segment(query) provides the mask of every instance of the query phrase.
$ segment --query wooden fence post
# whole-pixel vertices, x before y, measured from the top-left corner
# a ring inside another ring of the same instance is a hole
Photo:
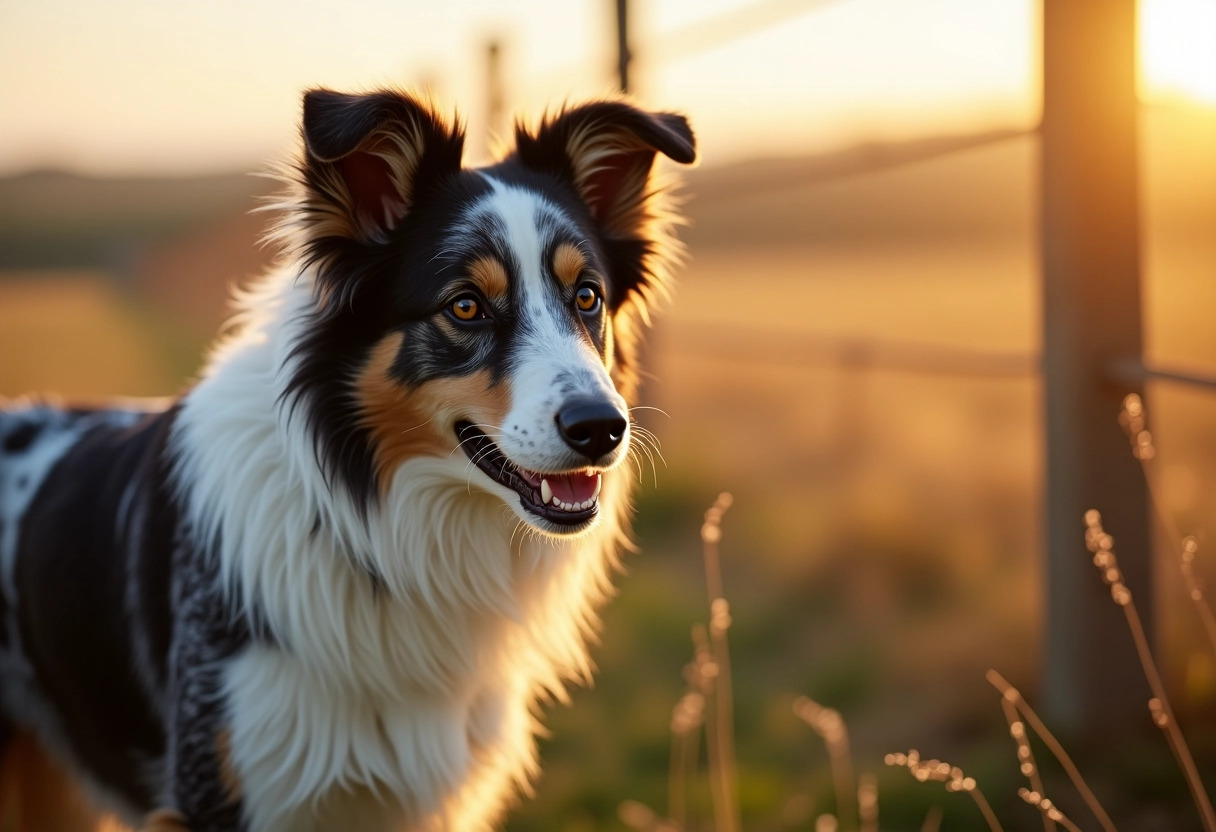
[[[1136,0],[1043,0],[1043,109],[1041,175],[1041,209],[1046,469],[1047,587],[1044,704],[1053,726],[1076,736],[1097,738],[1105,731],[1148,723],[1148,690],[1125,623],[1085,550],[1083,512],[1093,507],[1101,511],[1128,585],[1145,622],[1152,623],[1151,541],[1145,482],[1117,421],[1121,398],[1142,385],[1114,382],[1108,369],[1114,362],[1142,360],[1139,209],[1137,196]]]

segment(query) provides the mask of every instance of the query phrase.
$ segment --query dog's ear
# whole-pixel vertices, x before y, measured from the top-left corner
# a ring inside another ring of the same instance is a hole
[[[381,91],[354,96],[316,88],[304,94],[302,130],[304,142],[301,177],[307,193],[303,216],[297,218],[313,241],[324,238],[344,238],[365,244],[382,244],[417,202],[439,179],[460,169],[464,137],[458,126],[450,128],[440,117],[413,97],[396,91]]]
[[[600,230],[600,241],[609,273],[609,305],[614,317],[612,375],[618,391],[631,403],[636,400],[640,378],[637,366],[639,344],[655,295],[666,294],[666,274],[682,252],[671,231],[678,219],[671,206],[667,187],[659,180],[653,167],[658,153],[684,165],[696,161],[695,139],[686,118],[678,114],[645,112],[623,102],[607,101],[576,107],[544,121],[534,134],[519,126],[516,130],[516,156],[526,167],[548,173],[572,185]]]
[[[545,120],[534,135],[521,126],[516,127],[517,155],[530,168],[550,171],[571,182],[607,236],[619,239],[637,238],[645,233],[645,227],[652,214],[647,204],[653,195],[650,180],[656,154],[660,153],[679,163],[688,164],[696,160],[695,139],[686,119],[679,114],[645,112],[623,102],[607,101],[593,103],[564,111],[554,118]]]

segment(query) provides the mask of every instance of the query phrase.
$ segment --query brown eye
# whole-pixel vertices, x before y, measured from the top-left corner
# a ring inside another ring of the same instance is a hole
[[[468,296],[464,296],[456,300],[451,304],[450,309],[451,313],[459,320],[464,321],[472,321],[484,316],[478,302],[475,298]]]
[[[601,298],[599,293],[592,287],[588,285],[584,285],[577,290],[576,295],[576,304],[580,311],[587,313],[592,313],[598,311],[601,303]]]

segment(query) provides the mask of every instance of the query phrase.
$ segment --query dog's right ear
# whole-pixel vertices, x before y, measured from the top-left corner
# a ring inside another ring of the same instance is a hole
[[[388,90],[353,96],[317,88],[304,94],[302,130],[305,149],[299,172],[305,191],[295,222],[314,247],[321,240],[339,238],[367,245],[382,244],[418,201],[437,181],[460,169],[464,137],[459,125],[449,126],[427,106],[405,93]]]

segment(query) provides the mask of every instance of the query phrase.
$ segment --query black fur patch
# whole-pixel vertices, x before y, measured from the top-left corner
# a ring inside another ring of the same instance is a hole
[[[8,453],[17,453],[26,450],[40,434],[43,428],[42,424],[32,421],[27,421],[20,424],[10,433],[5,438],[3,444],[3,450]]]

